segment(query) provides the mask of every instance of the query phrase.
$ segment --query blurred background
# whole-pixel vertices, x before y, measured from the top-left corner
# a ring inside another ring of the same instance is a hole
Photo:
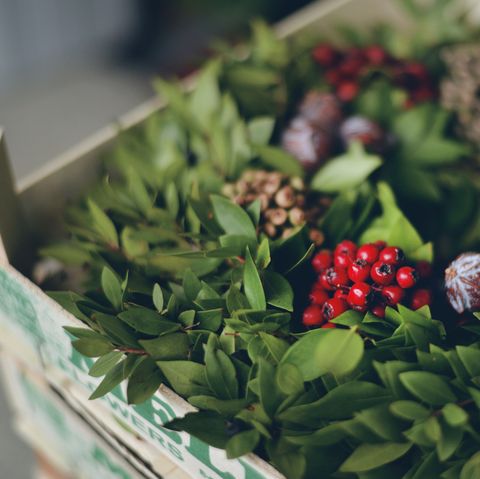
[[[308,3],[310,0],[243,0],[239,2],[223,0],[0,0],[0,126],[4,128],[16,180],[23,178],[53,158],[152,96],[151,79],[155,74],[172,75],[189,73],[210,52],[213,39],[220,38],[236,42],[247,34],[250,19],[261,16],[270,22],[279,20]],[[33,476],[34,460],[32,452],[16,438],[10,427],[8,409],[0,385],[0,479],[27,479]]]

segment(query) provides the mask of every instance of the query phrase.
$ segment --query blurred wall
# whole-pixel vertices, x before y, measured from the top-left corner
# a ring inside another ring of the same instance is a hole
[[[41,72],[45,72],[59,64],[81,57],[101,54],[103,50],[130,31],[135,17],[132,12],[135,3],[130,0],[0,0],[0,93],[17,81],[24,79],[33,73],[37,75]]]

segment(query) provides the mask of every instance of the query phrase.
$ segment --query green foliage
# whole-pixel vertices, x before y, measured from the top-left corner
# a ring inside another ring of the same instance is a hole
[[[474,343],[477,334],[456,347],[442,323],[432,318],[429,309],[387,308],[385,318],[349,311],[334,319],[339,328],[299,331],[300,302],[309,272],[306,266],[314,250],[307,226],[299,225],[288,238],[272,241],[258,233],[261,216],[259,199],[241,207],[220,194],[224,182],[236,179],[247,167],[272,169],[290,175],[305,176],[299,163],[276,145],[287,114],[303,92],[319,82],[309,54],[289,42],[279,41],[263,23],[255,22],[251,44],[241,56],[230,50],[201,69],[195,88],[186,93],[175,83],[156,80],[156,88],[169,105],[123,139],[107,162],[108,177],[85,200],[67,211],[66,224],[72,240],[44,248],[43,254],[87,270],[84,294],[56,292],[50,295],[87,326],[67,329],[77,351],[96,360],[89,373],[100,382],[90,398],[102,397],[127,380],[127,402],[138,405],[152,396],[163,382],[200,410],[168,423],[169,428],[187,431],[235,458],[253,451],[266,457],[289,478],[348,477],[363,479],[475,478],[479,472],[480,344]],[[354,109],[395,132],[397,143],[384,159],[367,152],[353,142],[346,153],[329,161],[308,181],[311,188],[332,196],[333,203],[319,223],[329,247],[346,238],[362,243],[380,240],[402,247],[410,260],[433,260],[433,245],[425,241],[401,208],[405,202],[425,200],[438,206],[448,197],[451,204],[442,217],[448,231],[460,231],[475,212],[477,191],[467,176],[450,172],[470,150],[449,132],[450,117],[434,104],[403,110],[404,96],[382,78],[366,87],[354,105]],[[473,227],[464,244],[475,244],[479,234]],[[437,18],[446,0],[436,0],[433,11]],[[454,28],[446,26],[445,38],[455,38]],[[418,15],[416,2],[407,1],[405,5]],[[428,43],[437,41],[440,32],[436,30]],[[394,35],[387,41],[394,49]]]

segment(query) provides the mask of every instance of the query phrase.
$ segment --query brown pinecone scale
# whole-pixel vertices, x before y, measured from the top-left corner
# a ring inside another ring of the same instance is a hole
[[[288,237],[296,227],[307,223],[310,227],[310,238],[318,246],[324,242],[324,235],[317,227],[318,221],[323,215],[331,204],[331,198],[307,191],[302,179],[298,177],[289,177],[278,172],[270,172],[263,170],[246,170],[237,182],[225,185],[223,193],[242,206],[246,206],[256,200],[260,199],[261,211],[259,227],[267,236],[273,239],[284,238]]]

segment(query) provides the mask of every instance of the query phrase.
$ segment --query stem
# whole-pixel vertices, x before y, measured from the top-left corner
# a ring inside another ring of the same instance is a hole
[[[132,348],[126,347],[118,347],[117,349],[118,351],[130,354],[143,355],[147,355],[147,352],[141,349]]]

